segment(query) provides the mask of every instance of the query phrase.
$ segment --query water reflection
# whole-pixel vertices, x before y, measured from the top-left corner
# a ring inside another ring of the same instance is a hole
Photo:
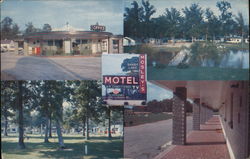
[[[221,56],[217,63],[216,64],[215,60],[207,59],[203,60],[201,66],[206,67],[212,67],[231,68],[239,68],[248,69],[249,67],[249,51],[245,50],[247,51],[231,51],[228,53],[221,54]],[[182,62],[184,58],[187,54],[188,57],[190,55],[190,51],[188,50],[183,50],[178,54],[170,61],[169,66],[175,66]],[[187,63],[190,61],[187,58],[185,62]]]
[[[224,55],[220,63],[220,67],[225,68],[242,68],[246,69],[249,68],[249,52],[247,51],[239,51],[235,52],[231,51],[230,52]]]

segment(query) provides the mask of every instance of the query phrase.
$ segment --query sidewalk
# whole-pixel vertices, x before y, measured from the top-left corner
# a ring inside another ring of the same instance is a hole
[[[155,159],[230,159],[229,153],[227,148],[219,118],[218,116],[213,116],[209,121],[202,125],[201,126],[201,130],[199,131],[191,131],[187,138],[187,144],[182,146],[183,145],[178,145],[173,147],[171,150],[167,150],[158,155]]]

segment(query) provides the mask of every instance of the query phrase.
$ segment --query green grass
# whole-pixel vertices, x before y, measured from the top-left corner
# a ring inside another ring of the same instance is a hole
[[[241,44],[243,43],[235,44],[223,43],[224,47],[225,47],[225,51],[227,52],[231,50],[232,51],[240,51],[238,50],[244,51],[245,49],[245,51],[249,50],[249,44],[245,43]]]
[[[151,66],[149,66],[147,70],[147,76],[148,80],[249,80],[249,69],[241,69],[227,68],[207,67],[191,67],[184,69],[180,69],[176,67],[173,66],[169,66],[165,68],[155,68]]]
[[[127,53],[147,53],[145,54],[149,53],[154,52],[152,53],[163,52],[178,52],[182,50],[184,48],[182,47],[173,47],[159,46],[155,47],[148,45],[144,44],[146,45],[127,46],[124,46],[124,52]],[[149,48],[151,49],[148,49]],[[141,52],[142,51],[144,52]]]
[[[18,149],[17,143],[18,139],[17,135],[14,136],[2,137],[2,143],[1,141],[2,151],[2,155],[3,159],[52,159],[56,158],[61,159],[86,159],[109,158],[123,158],[123,141],[118,137],[113,137],[111,141],[107,137],[101,136],[92,136],[90,140],[86,141],[83,136],[79,135],[64,135],[64,141],[67,149],[62,150],[58,149],[58,144],[56,136],[50,139],[50,143],[43,143],[43,138],[39,135],[27,135],[30,136],[29,140],[25,139],[26,149]],[[84,149],[84,145],[88,145],[88,155],[85,155]]]

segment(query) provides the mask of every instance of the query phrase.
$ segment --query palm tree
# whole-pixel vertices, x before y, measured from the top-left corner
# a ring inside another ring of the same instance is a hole
[[[243,40],[244,34],[244,20],[243,16],[241,12],[238,12],[238,16],[235,17],[237,24],[238,31],[240,32],[242,40],[242,45],[243,43],[244,38]]]

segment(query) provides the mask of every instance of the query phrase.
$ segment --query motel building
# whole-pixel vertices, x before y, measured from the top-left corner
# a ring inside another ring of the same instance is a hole
[[[45,55],[49,56],[58,55],[97,55],[107,53],[105,54],[112,53],[123,53],[123,46],[122,41],[123,43],[122,35],[114,35],[109,32],[105,32],[106,27],[98,24],[90,26],[90,30],[86,31],[82,29],[78,29],[71,26],[67,23],[64,27],[60,28],[56,28],[49,32],[40,32],[24,35],[24,51],[25,55]]]
[[[249,94],[249,81],[150,81],[163,88],[173,92],[173,111],[172,140],[173,149],[164,151],[158,155],[155,159],[176,158],[180,158],[195,159],[201,158],[206,159],[244,159],[250,157],[250,117]],[[190,131],[187,135],[186,130],[187,126],[186,103],[187,99],[192,100],[193,102],[193,131]]]

